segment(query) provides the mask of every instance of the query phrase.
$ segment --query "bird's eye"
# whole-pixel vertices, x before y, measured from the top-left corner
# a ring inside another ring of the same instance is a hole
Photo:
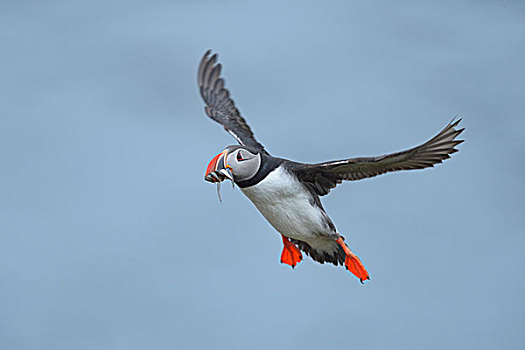
[[[238,151],[237,156],[237,161],[241,161],[245,160],[242,156],[240,151],[239,153]]]

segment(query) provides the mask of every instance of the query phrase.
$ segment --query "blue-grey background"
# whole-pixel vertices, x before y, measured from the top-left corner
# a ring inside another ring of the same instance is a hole
[[[525,127],[525,5],[519,1],[352,1],[320,2],[164,1],[2,1],[0,4],[0,77],[0,349],[276,349],[351,348],[374,349],[524,349],[525,343],[524,131]],[[465,142],[455,156],[433,169],[393,174],[342,185],[322,200],[336,225],[363,260],[373,279],[363,286],[343,268],[317,264],[306,258],[295,270],[279,263],[282,243],[279,236],[237,189],[223,188],[224,203],[219,205],[214,186],[202,180],[208,160],[235,140],[205,116],[196,85],[196,67],[208,47],[219,52],[229,90],[258,137],[274,155],[309,162],[398,151],[429,139],[457,114],[463,117]]]

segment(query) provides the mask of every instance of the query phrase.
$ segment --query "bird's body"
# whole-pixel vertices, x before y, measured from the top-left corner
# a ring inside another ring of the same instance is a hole
[[[336,265],[344,263],[345,255],[343,249],[336,241],[340,236],[336,231],[334,226],[318,199],[317,195],[313,193],[296,178],[292,172],[288,170],[285,162],[273,170],[263,179],[256,184],[240,189],[247,196],[275,230],[295,244],[302,244],[302,250],[320,263],[330,262]]]
[[[306,242],[311,244],[327,236],[336,236],[333,225],[323,209],[316,204],[313,194],[290,172],[285,167],[281,165],[271,172],[261,181],[257,184],[241,189],[273,227],[280,233],[289,238]]]
[[[343,265],[362,281],[370,278],[359,258],[350,249],[339,234],[321,204],[320,197],[325,195],[344,180],[358,180],[397,170],[422,169],[441,162],[457,151],[454,147],[463,141],[455,139],[464,129],[455,129],[460,120],[449,123],[445,128],[432,139],[421,145],[401,152],[375,157],[363,157],[346,159],[315,164],[308,164],[272,157],[255,138],[249,126],[236,108],[228,92],[224,87],[224,81],[220,76],[221,65],[216,63],[217,56],[208,51],[202,59],[199,67],[198,80],[201,95],[206,103],[205,110],[209,117],[223,125],[225,129],[237,139],[241,146],[230,146],[213,158],[206,170],[205,180],[219,183],[227,178],[239,186],[244,193],[272,226],[282,235],[284,246],[280,261],[293,267],[302,260],[301,250],[318,262],[322,263],[326,262]]]
[[[260,168],[256,175],[246,182],[238,182],[239,187],[276,231],[296,244],[315,260],[321,263],[328,262],[338,265],[344,263],[345,257],[344,251],[336,241],[340,237],[333,223],[325,211],[317,194],[298,179],[293,170],[298,164],[285,159],[275,158],[263,155],[262,162],[265,166]]]

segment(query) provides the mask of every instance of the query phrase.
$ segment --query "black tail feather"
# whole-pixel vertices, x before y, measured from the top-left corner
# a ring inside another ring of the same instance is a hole
[[[330,253],[325,251],[314,248],[306,242],[294,239],[290,240],[299,247],[299,249],[309,256],[315,261],[324,264],[325,262],[334,264],[336,266],[340,265],[344,266],[346,255],[342,247],[340,246],[334,241],[335,246],[337,246],[335,252]]]

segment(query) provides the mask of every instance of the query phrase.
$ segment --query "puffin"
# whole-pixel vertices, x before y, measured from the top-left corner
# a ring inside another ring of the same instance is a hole
[[[294,268],[303,258],[304,253],[318,263],[330,263],[336,266],[342,265],[362,282],[370,279],[369,273],[360,259],[349,247],[324,209],[320,199],[343,181],[355,181],[394,171],[422,169],[433,166],[448,158],[458,150],[454,148],[465,140],[456,140],[465,128],[458,128],[461,119],[454,119],[435,136],[421,145],[399,152],[372,157],[361,157],[330,161],[313,164],[302,163],[272,156],[256,139],[250,127],[237,109],[221,75],[221,64],[217,63],[218,55],[209,50],[203,55],[198,68],[198,87],[205,104],[204,110],[207,116],[224,127],[237,141],[240,145],[230,145],[212,158],[206,169],[204,180],[216,184],[220,200],[220,183],[228,179],[242,191],[271,225],[281,236],[284,247],[279,261]]]

